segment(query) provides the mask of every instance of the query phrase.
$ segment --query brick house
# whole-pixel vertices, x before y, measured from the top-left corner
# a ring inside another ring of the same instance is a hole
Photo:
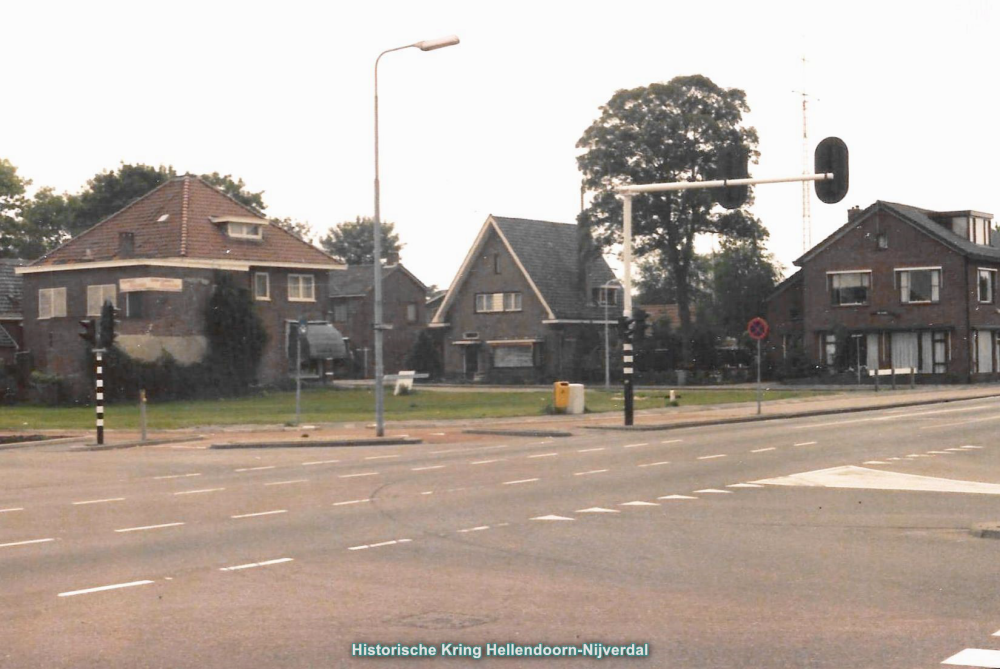
[[[357,367],[363,376],[369,377],[374,369],[374,273],[372,265],[352,265],[341,271],[330,274],[328,319],[347,339]],[[382,271],[383,323],[392,327],[383,332],[383,366],[387,373],[392,374],[404,369],[405,361],[421,331],[426,328],[426,299],[428,288],[397,260],[394,264],[384,265]]]
[[[118,346],[137,359],[154,360],[166,351],[183,365],[200,361],[208,350],[201,320],[218,271],[232,273],[238,284],[250,290],[269,337],[258,373],[261,383],[273,383],[289,376],[288,344],[293,324],[303,317],[318,331],[324,330],[329,272],[343,269],[343,265],[195,176],[175,177],[26,267],[16,268],[24,281],[24,342],[32,354],[36,369],[60,375],[77,394],[86,389],[85,345],[78,336],[80,319],[99,316],[102,305],[109,300],[119,309]]]
[[[603,326],[608,320],[612,324],[622,314],[616,285],[603,288],[616,277],[588,237],[577,225],[493,216],[488,217],[429,326],[440,334],[445,377],[496,382],[534,382],[581,379],[588,370],[596,376],[602,362]]]
[[[1000,269],[1000,246],[992,229],[992,215],[971,210],[938,212],[880,200],[865,209],[852,208],[845,225],[794,262],[800,270],[780,284],[768,299],[768,318],[771,328],[769,355],[778,364],[798,345],[810,364],[853,368],[859,359],[864,368],[916,368],[921,376],[942,381],[977,381],[998,380],[1000,344],[1000,311],[997,300],[997,274]]]
[[[15,355],[23,348],[22,278],[15,273],[15,268],[25,265],[26,261],[15,259],[0,259],[0,368],[14,363]]]

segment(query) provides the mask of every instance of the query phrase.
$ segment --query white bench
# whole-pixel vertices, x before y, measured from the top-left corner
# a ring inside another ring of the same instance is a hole
[[[415,379],[426,379],[430,375],[426,373],[418,373],[414,371],[401,371],[394,375],[385,375],[386,380],[395,380],[394,395],[397,396],[403,394],[409,394],[413,389],[413,384]]]

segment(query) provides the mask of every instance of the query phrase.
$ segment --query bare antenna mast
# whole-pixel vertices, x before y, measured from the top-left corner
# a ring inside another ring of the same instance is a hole
[[[802,101],[802,175],[813,173],[812,167],[809,162],[809,150],[807,116],[807,108],[809,95],[806,91],[805,81],[806,77],[806,59],[803,55],[802,59],[803,73],[803,89],[799,91],[792,91],[801,95]],[[811,235],[812,231],[811,218],[811,185],[807,182],[802,182],[802,236],[803,252],[807,251],[812,247]]]

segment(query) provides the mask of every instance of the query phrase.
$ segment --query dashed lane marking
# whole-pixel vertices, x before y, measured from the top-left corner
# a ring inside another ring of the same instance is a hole
[[[888,462],[877,460],[869,460],[871,461],[867,461],[863,462],[863,464],[870,465],[885,465],[889,464]]]
[[[111,498],[92,500],[80,501],[72,502],[72,505],[85,505],[94,504],[115,502],[120,501],[124,501],[125,498],[120,497],[118,498]]]
[[[715,454],[717,455],[701,456],[696,459],[701,460],[706,460],[720,458],[727,457],[727,454]]]
[[[622,506],[660,506],[655,503],[642,501],[637,499],[636,501],[632,501],[619,504]]]
[[[584,453],[601,451],[606,450],[606,447],[598,447],[596,448],[580,449],[576,452],[580,453]]]
[[[458,533],[466,533],[486,530],[491,527],[488,525],[479,526],[475,527],[457,530]]]
[[[432,466],[427,466],[411,468],[411,471],[423,471],[441,469],[447,467],[444,465],[436,465]]]
[[[669,440],[665,440],[660,442],[662,444],[667,444],[678,443],[683,441],[683,439],[673,439]]]
[[[252,513],[235,515],[229,516],[233,519],[238,519],[256,517],[274,515],[287,513],[287,510],[273,510],[271,511],[260,512]]]
[[[79,590],[58,593],[57,597],[67,597],[117,589],[126,588],[150,584],[155,582],[151,580],[143,580],[125,583],[96,587]]]
[[[312,466],[316,465],[337,463],[341,461],[337,459],[330,459],[332,460],[310,461],[301,463],[304,466]]]
[[[233,470],[236,472],[243,472],[254,471],[267,470],[276,468],[275,464],[270,466],[263,466],[244,468],[240,468]]]
[[[433,432],[435,433],[430,433],[434,436],[446,436],[446,433],[442,432]]]
[[[353,505],[353,504],[366,503],[371,501],[370,497],[365,499],[359,499],[337,502],[332,504],[332,506]]]
[[[538,478],[530,478],[532,479],[514,480],[501,483],[504,485],[511,485],[531,482],[535,482],[541,480]]]
[[[768,447],[766,448],[757,449],[749,451],[752,453],[758,453],[776,450],[776,447]]]
[[[34,544],[45,543],[55,541],[55,538],[47,538],[43,539],[29,540],[24,541],[12,542],[8,543],[0,544],[0,548],[11,547]]]
[[[972,419],[964,421],[944,423],[925,426],[918,428],[922,430],[956,426],[964,426],[968,424],[988,421],[992,421],[1000,419],[1000,415],[993,416],[982,418]]]
[[[673,494],[675,495],[670,495],[658,497],[657,499],[662,500],[689,500],[698,499],[697,497],[685,495],[681,495]]]
[[[491,459],[487,460],[476,461],[470,462],[470,465],[478,465],[494,463],[502,461],[502,459]]]
[[[553,514],[543,516],[535,517],[531,518],[531,520],[559,521],[571,521],[575,519],[569,517],[561,516]]]
[[[634,448],[639,447],[648,446],[648,443],[644,442],[643,443],[639,443],[624,445],[623,448]]]
[[[365,473],[360,473],[340,475],[339,478],[347,478],[364,477],[369,476],[378,475],[378,472],[363,472]]]
[[[958,448],[964,449],[971,450],[980,450],[984,447],[972,445],[964,445]]]
[[[173,495],[177,496],[181,495],[200,494],[226,490],[221,487],[219,488],[202,489],[185,491],[174,492]]]
[[[802,442],[793,444],[794,447],[803,446],[814,445],[818,443],[815,441],[809,441],[807,442]]]
[[[763,486],[759,484],[749,483],[739,483],[735,484],[730,484],[725,487],[729,488],[762,488]]]
[[[12,508],[0,509],[0,513],[5,513],[22,511],[25,509],[22,507],[14,507]]]
[[[252,568],[274,565],[293,561],[293,558],[289,558],[282,558],[252,563],[220,568],[220,571],[234,571]]]
[[[146,526],[119,529],[113,530],[117,533],[121,533],[165,528],[172,527],[181,526],[185,524],[184,522],[176,522],[172,523],[168,523],[148,526]]]
[[[310,479],[298,479],[294,480],[289,480],[274,482],[265,483],[264,486],[269,486],[288,485],[301,483],[308,482]]]
[[[364,545],[360,545],[347,548],[352,551],[367,549],[412,542],[411,539],[406,538],[406,539],[393,540]]]
[[[191,477],[201,476],[201,473],[188,473],[186,474],[180,474],[159,476],[153,477],[155,481],[156,480],[161,480]]]
[[[733,491],[717,489],[709,488],[707,489],[703,489],[694,491],[695,494],[702,493],[725,494],[732,494]]]
[[[1000,667],[1000,650],[979,649],[973,648],[967,648],[943,661],[942,664],[975,667],[990,668],[994,669]]]
[[[586,509],[577,510],[576,513],[620,513],[620,511],[618,510],[599,507],[591,507]]]
[[[669,464],[669,461],[658,461],[658,462],[639,464],[638,467],[648,467],[664,465]]]
[[[530,455],[526,457],[530,458],[537,458],[554,457],[558,455],[558,453],[554,452],[550,453],[549,453]]]
[[[926,452],[930,454],[935,454],[939,455],[944,454],[951,454],[951,453],[947,451],[933,450],[931,451]]]
[[[592,470],[574,473],[574,476],[580,476],[591,475],[600,473],[604,473],[610,470],[607,469],[601,469],[597,470]]]
[[[363,459],[368,460],[373,460],[388,459],[400,457],[397,453],[392,455],[367,456]]]

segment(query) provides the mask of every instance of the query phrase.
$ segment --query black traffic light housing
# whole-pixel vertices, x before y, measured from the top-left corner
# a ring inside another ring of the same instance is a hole
[[[624,342],[628,333],[629,323],[630,319],[622,316],[617,319],[617,330],[618,336],[620,341]]]
[[[89,318],[80,320],[79,322],[82,329],[79,335],[91,348],[98,348],[97,331],[97,319]]]
[[[746,146],[742,144],[728,144],[719,152],[716,179],[743,179],[749,177],[748,165],[749,161],[749,152]],[[716,202],[727,209],[737,209],[744,205],[749,196],[749,186],[730,186],[714,189],[716,194]]]
[[[824,203],[831,204],[839,202],[846,196],[849,186],[849,158],[848,149],[844,141],[836,137],[828,137],[817,145],[814,156],[814,170],[816,174],[831,173],[835,176],[832,180],[815,181],[815,191],[818,198]]]

